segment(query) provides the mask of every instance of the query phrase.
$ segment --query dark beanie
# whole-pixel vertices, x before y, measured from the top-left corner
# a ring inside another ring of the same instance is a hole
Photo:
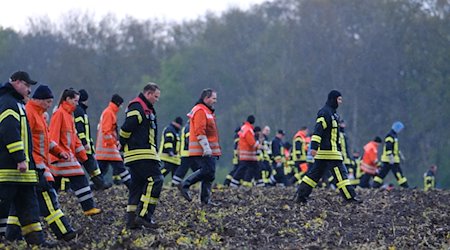
[[[382,142],[382,139],[378,136],[377,135],[374,139],[375,142],[380,143]]]
[[[82,102],[88,100],[89,95],[88,94],[86,90],[82,89],[80,89],[79,92],[80,96],[79,97],[79,102]]]
[[[247,118],[247,122],[251,123],[249,124],[254,124],[255,122],[255,117],[253,115],[249,115]]]
[[[38,99],[42,100],[54,98],[54,97],[50,88],[46,85],[40,85],[35,91],[32,97],[34,99]]]
[[[111,99],[111,102],[117,105],[118,106],[119,106],[124,103],[122,102],[124,101],[122,97],[120,95],[116,94],[114,94]]]
[[[331,106],[332,108],[337,109],[338,107],[337,98],[340,96],[342,96],[340,92],[336,90],[333,90],[329,92],[327,101],[327,105]]]
[[[183,119],[180,117],[176,117],[174,121],[176,123],[182,126],[183,124]]]

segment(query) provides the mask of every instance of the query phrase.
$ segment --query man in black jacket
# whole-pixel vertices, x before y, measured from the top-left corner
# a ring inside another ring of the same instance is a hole
[[[120,146],[124,152],[124,164],[129,167],[132,181],[129,190],[129,196],[127,210],[127,228],[134,229],[142,227],[149,228],[155,228],[157,226],[152,217],[159,199],[163,184],[164,178],[161,173],[160,166],[161,165],[157,150],[157,142],[156,138],[157,132],[157,122],[154,104],[159,100],[160,90],[158,86],[154,83],[148,83],[144,88],[142,93],[130,102],[127,108],[126,114],[126,118],[120,130]]]
[[[27,72],[19,71],[11,75],[9,81],[0,87],[0,193],[0,218],[6,218],[10,211],[16,214],[22,230],[24,237],[28,244],[49,247],[53,245],[45,241],[44,236],[39,218],[40,212],[35,187],[38,181],[36,167],[32,155],[32,139],[30,130],[24,107],[24,100],[29,97],[31,90],[31,85],[35,85],[36,81],[31,80]]]
[[[298,188],[296,195],[296,201],[299,203],[306,203],[308,197],[319,180],[324,174],[330,171],[336,180],[336,186],[343,196],[345,200],[351,202],[355,201],[359,202],[359,199],[355,198],[356,194],[353,187],[347,177],[347,172],[346,168],[343,164],[343,160],[339,138],[339,126],[338,121],[340,120],[336,110],[342,102],[342,97],[340,92],[333,90],[328,94],[327,102],[324,107],[318,112],[313,135],[311,139],[311,154],[316,159],[312,167],[302,179],[302,181]]]

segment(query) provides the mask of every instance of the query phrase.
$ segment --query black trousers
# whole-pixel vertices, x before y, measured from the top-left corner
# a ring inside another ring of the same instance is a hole
[[[172,183],[175,185],[177,185],[181,183],[186,175],[189,169],[193,172],[197,171],[197,170],[201,167],[197,165],[193,157],[182,157],[181,160],[181,164],[176,170],[172,178]]]
[[[38,187],[36,191],[39,205],[40,213],[44,218],[55,235],[57,239],[60,239],[66,234],[74,231],[70,224],[68,219],[62,211],[59,203],[57,194],[55,189],[51,188],[47,190],[44,190]],[[7,232],[6,238],[11,241],[14,240],[18,240],[22,238],[22,232],[20,223],[18,223],[18,218],[15,213],[9,215],[8,219]]]
[[[202,203],[207,204],[210,202],[212,183],[214,181],[215,177],[216,163],[217,157],[210,157],[194,156],[192,157],[198,166],[200,166],[200,169],[191,174],[186,180],[182,182],[182,187],[187,189],[196,183],[201,181],[200,199]]]
[[[366,173],[365,173],[361,176],[359,186],[363,188],[371,188],[372,186],[371,182],[373,177],[374,177],[374,175]]]
[[[93,196],[89,183],[85,175],[80,175],[78,176],[66,176],[64,177],[60,176],[56,176],[54,177],[55,181],[54,186],[57,191],[60,186],[61,186],[61,179],[64,178],[68,178],[70,181],[70,186],[71,188],[74,192],[77,197],[80,204],[84,212],[85,211],[90,210],[96,206],[94,200],[93,201]]]
[[[243,185],[246,186],[251,187],[252,185],[252,179],[254,179],[258,182],[261,178],[261,173],[260,168],[257,161],[239,161],[239,166],[233,176],[232,183],[231,181],[231,186],[238,187],[240,183],[241,178],[243,181]]]
[[[127,183],[130,179],[131,181],[131,176],[129,172],[125,167],[123,162],[121,161],[108,161],[98,160],[98,164],[101,171],[102,178],[104,179],[106,174],[109,172],[110,166],[112,167],[113,173],[112,177],[114,182],[123,183]]]
[[[311,194],[313,188],[316,187],[319,180],[323,175],[327,173],[331,173],[336,181],[336,186],[337,188],[345,199],[351,199],[356,196],[354,189],[349,180],[347,174],[347,170],[342,161],[330,160],[320,160],[316,159],[313,165],[302,179],[297,192],[299,197],[306,198]]]
[[[125,165],[129,168],[131,176],[131,184],[130,184],[128,201],[127,212],[134,213],[138,216],[142,217],[147,220],[151,220],[160,196],[164,180],[164,178],[160,170],[160,162],[153,160],[143,160]]]
[[[398,183],[401,187],[408,188],[409,186],[407,180],[407,179],[403,174],[399,163],[390,164],[385,162],[384,162],[379,172],[374,178],[374,183],[373,188],[378,188],[382,186],[384,181],[383,180],[391,170],[396,178]]]
[[[35,187],[34,185],[4,184],[0,184],[0,217],[4,223],[4,221],[10,214],[17,215],[17,224],[21,225],[21,229],[26,241],[32,244],[37,244],[44,241],[44,236],[39,218],[40,212]],[[3,229],[4,233],[8,233],[5,221]]]
[[[175,172],[179,166],[179,165],[174,164],[169,162],[163,161],[163,167],[161,168],[161,172],[165,178],[170,172],[171,174],[172,178],[173,177]]]
[[[234,175],[239,167],[239,162],[238,164],[234,164],[232,169],[227,175],[224,181],[224,185],[227,186],[229,186],[232,180]]]
[[[272,164],[272,168],[273,168],[275,173],[271,178],[271,182],[274,184],[278,183],[284,186],[288,186],[288,180],[284,172],[284,167],[282,163],[281,166],[277,167],[277,163],[274,161]]]
[[[97,176],[101,174],[97,161],[94,156],[93,154],[87,154],[88,160],[86,161],[82,164],[85,169],[91,178],[92,177]]]

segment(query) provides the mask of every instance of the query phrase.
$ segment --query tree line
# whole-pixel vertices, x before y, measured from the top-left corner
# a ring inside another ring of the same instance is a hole
[[[400,148],[406,158],[403,167],[406,175],[413,185],[421,186],[422,175],[430,164],[438,164],[438,181],[441,187],[450,187],[450,131],[447,127],[450,122],[450,113],[447,109],[450,105],[450,2],[443,0],[345,0],[341,1],[323,0],[281,0],[256,5],[245,11],[233,7],[220,15],[207,14],[195,20],[181,23],[164,22],[157,19],[139,20],[130,17],[118,20],[114,15],[108,15],[99,20],[88,14],[74,12],[66,15],[62,21],[57,23],[44,18],[31,18],[26,33],[0,27],[0,72],[5,81],[10,73],[20,68],[28,71],[37,79],[52,86],[56,94],[69,87],[88,89],[92,106],[88,110],[93,128],[112,94],[118,93],[128,100],[135,96],[147,81],[157,82],[162,90],[161,99],[157,106],[160,129],[177,116],[185,117],[203,88],[212,87],[218,91],[217,115],[222,144],[225,154],[220,161],[220,167],[231,168],[233,132],[250,113],[255,115],[257,125],[270,125],[273,130],[280,129],[287,131],[286,141],[302,126],[313,127],[317,110],[325,103],[327,93],[332,89],[337,89],[343,94],[344,104],[338,111],[347,123],[347,133],[350,139],[350,148],[361,151],[363,145],[377,135],[383,137],[394,121],[402,121],[407,128],[399,135]]]

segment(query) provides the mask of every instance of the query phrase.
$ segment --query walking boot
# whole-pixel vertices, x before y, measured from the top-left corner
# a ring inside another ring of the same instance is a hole
[[[180,183],[180,185],[178,185],[178,190],[179,188],[180,192],[185,199],[190,202],[192,201],[192,198],[189,191],[189,187],[197,182],[201,180],[200,175],[200,170],[198,170],[193,173],[185,180]]]
[[[155,229],[159,227],[158,226],[156,222],[152,219],[145,219],[144,217],[136,216],[135,219],[135,224],[139,226],[140,227]]]
[[[67,242],[71,241],[71,240],[76,238],[80,236],[84,231],[84,229],[82,228],[80,228],[76,230],[73,230],[67,233],[62,236],[62,239]]]
[[[44,235],[42,231],[39,231],[35,232],[31,232],[24,236],[26,241],[28,245],[32,246],[36,246],[46,248],[53,248],[57,246],[57,243],[52,241],[47,241],[44,239]]]
[[[126,217],[126,227],[129,229],[137,229],[141,227],[135,222],[135,220],[136,216],[134,212],[127,212]]]

